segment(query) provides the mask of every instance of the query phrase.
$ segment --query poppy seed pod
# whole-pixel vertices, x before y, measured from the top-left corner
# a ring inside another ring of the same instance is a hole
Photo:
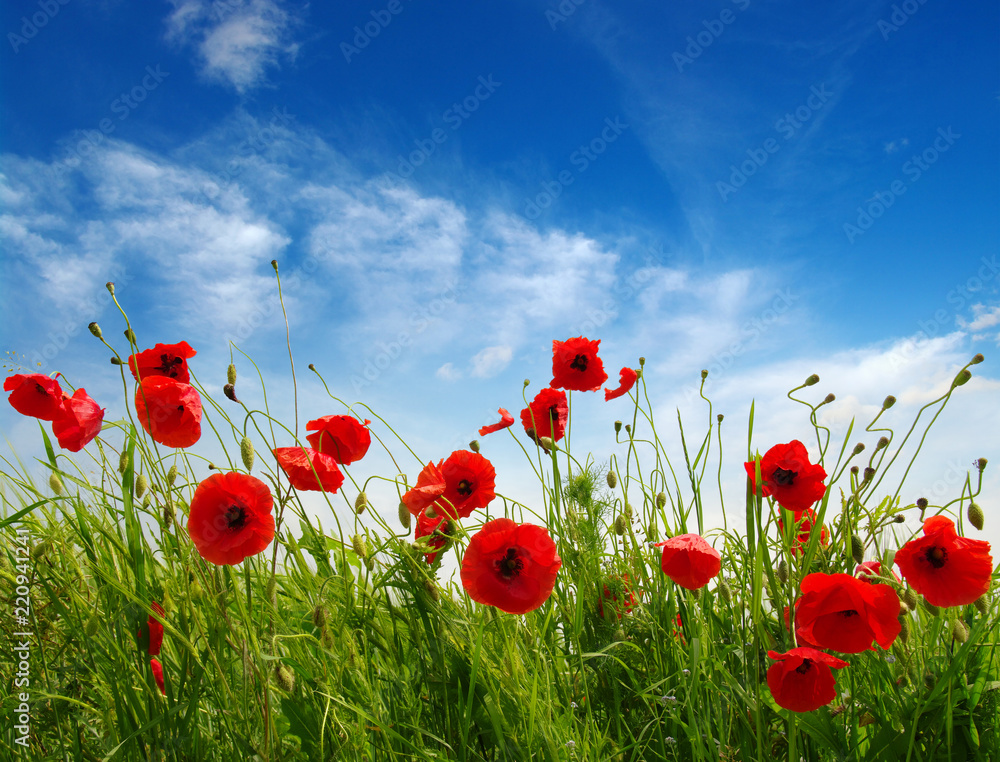
[[[854,447],[852,453],[853,455],[857,455],[864,451],[865,445],[859,442]]]
[[[115,295],[115,286],[114,282],[107,282],[106,287],[110,294],[113,296]]]
[[[621,432],[622,425],[622,421],[618,420],[617,419],[614,423],[614,427],[616,434]]]
[[[836,398],[834,394],[833,393],[829,393],[824,399],[822,404],[829,404],[833,402]]]
[[[720,414],[717,414],[717,421],[720,425],[722,423],[724,419],[724,415],[722,413],[718,413]]]
[[[472,452],[479,453],[480,451],[480,443],[476,440],[472,440],[469,444],[469,448]]]
[[[278,263],[276,259],[272,259],[274,260],[271,260],[271,266],[277,274],[278,270]]]
[[[970,503],[967,510],[967,517],[969,521],[976,529],[982,531],[984,524],[984,514],[982,508],[975,503]]]
[[[896,403],[896,399],[893,395],[888,395],[883,402],[882,409],[885,410],[890,408]]]
[[[807,386],[811,386],[817,384],[821,378],[816,374],[812,374],[805,380],[804,385]]]
[[[977,353],[970,362],[970,364],[978,364],[984,361],[984,357],[981,353]]]
[[[972,378],[971,372],[967,369],[963,369],[955,378],[952,384],[952,389],[965,384]]]
[[[882,436],[876,444],[876,452],[881,450],[889,445],[889,441],[888,437]]]
[[[984,471],[988,461],[986,458],[979,458],[976,462],[977,467],[980,472]]]
[[[232,385],[236,384],[237,376],[236,366],[232,363],[228,365],[227,372],[227,378],[228,384]]]
[[[646,358],[641,356],[639,359],[639,362],[640,366],[644,366],[646,359]]]
[[[702,369],[700,373],[701,379],[704,380],[708,378],[709,372],[707,369]]]
[[[97,338],[102,339],[102,332],[100,327],[97,322],[91,322],[88,326],[89,331]]]

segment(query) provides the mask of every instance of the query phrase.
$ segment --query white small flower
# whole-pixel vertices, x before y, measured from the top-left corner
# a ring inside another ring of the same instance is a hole
[[[885,656],[885,661],[890,664],[895,662],[897,660],[896,659],[893,654],[889,653],[888,652]]]
[[[690,676],[691,673],[689,669],[685,669],[684,668],[683,673],[685,676]]]
[[[676,744],[676,740],[672,737],[668,736],[665,740],[666,744],[672,746]]]
[[[576,702],[571,702],[571,707],[574,709],[578,708],[578,706]]]
[[[576,745],[574,740],[570,740],[565,743],[566,747],[570,749],[574,749]]]

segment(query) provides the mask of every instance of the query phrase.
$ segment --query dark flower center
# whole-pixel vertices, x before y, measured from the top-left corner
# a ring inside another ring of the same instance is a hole
[[[171,357],[167,354],[161,354],[161,364],[154,369],[169,377],[176,378],[179,374],[176,366],[182,365],[184,360],[178,356]]]
[[[804,674],[808,673],[812,666],[812,659],[805,658],[800,666],[796,668],[796,672],[800,674]]]
[[[232,530],[239,530],[246,524],[246,515],[245,511],[242,507],[235,505],[230,505],[224,514],[227,523],[227,527]]]
[[[775,469],[772,475],[772,480],[777,484],[781,486],[792,486],[798,472],[780,468]]]
[[[505,580],[510,580],[518,576],[523,567],[523,562],[518,556],[516,548],[509,548],[506,553],[505,557],[495,562],[497,570]]]
[[[930,548],[926,551],[925,558],[934,568],[939,569],[943,567],[947,561],[948,554],[946,549],[938,546],[935,546]]]
[[[559,408],[553,404],[548,411],[550,420],[554,422],[559,419]]]
[[[845,617],[843,618],[848,618],[859,615],[856,610],[846,610],[839,612],[840,616]]]
[[[177,405],[177,411],[179,412],[183,412],[185,408],[184,407],[183,405]]]
[[[43,396],[47,396],[48,394],[47,390],[40,384],[36,382],[35,381],[35,386],[38,393],[42,394]]]
[[[587,371],[588,363],[588,357],[583,354],[577,354],[570,365],[571,368],[582,372]]]
[[[473,485],[469,480],[463,479],[458,483],[457,490],[458,494],[464,497],[470,495],[473,490]]]

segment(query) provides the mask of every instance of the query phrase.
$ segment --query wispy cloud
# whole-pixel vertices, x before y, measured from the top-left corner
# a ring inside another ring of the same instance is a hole
[[[214,0],[171,0],[174,9],[167,19],[167,40],[196,49],[203,75],[209,79],[223,82],[243,93],[264,83],[268,69],[280,67],[283,60],[294,60],[299,46],[290,38],[294,18],[275,0]]]

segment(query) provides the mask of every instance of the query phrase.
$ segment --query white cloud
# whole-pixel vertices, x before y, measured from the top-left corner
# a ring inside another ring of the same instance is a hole
[[[958,324],[962,327],[971,331],[980,331],[1000,324],[1000,305],[987,307],[981,304],[972,305],[973,319],[967,322],[960,315],[958,318]]]
[[[493,346],[485,348],[472,357],[471,364],[471,376],[479,378],[490,378],[498,374],[507,367],[513,357],[513,352],[510,346]]]
[[[284,59],[294,59],[299,46],[290,40],[291,15],[275,0],[214,0],[171,0],[175,8],[167,20],[167,39],[178,43],[195,47],[201,62],[203,75],[210,79],[227,83],[241,93],[263,84],[268,69],[277,68]]]
[[[453,367],[453,363],[449,362],[443,365],[437,370],[435,374],[437,377],[447,381],[456,381],[462,379],[462,373]]]

